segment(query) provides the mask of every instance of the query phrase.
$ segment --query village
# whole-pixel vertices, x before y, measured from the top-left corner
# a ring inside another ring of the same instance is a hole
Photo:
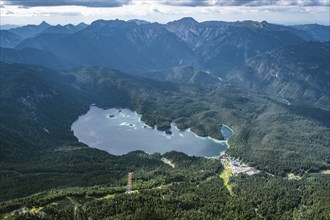
[[[42,217],[46,216],[46,213],[40,209],[43,209],[41,208],[35,208],[33,207],[30,209],[25,206],[22,207],[11,212],[11,215],[20,215],[28,213],[30,213],[40,216],[38,217]]]
[[[237,159],[231,157],[224,152],[222,152],[220,158],[220,160],[224,167],[230,169],[233,176],[234,175],[241,174],[245,174],[250,176],[260,173],[260,171],[243,163],[243,162]]]

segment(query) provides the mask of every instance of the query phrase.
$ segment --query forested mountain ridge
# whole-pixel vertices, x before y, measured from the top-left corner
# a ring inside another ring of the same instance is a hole
[[[65,34],[71,34],[79,31],[83,29],[89,25],[87,25],[83,23],[81,23],[77,25],[67,24],[69,25],[51,25],[45,22],[43,22],[38,25],[28,25],[17,27],[11,28],[7,30],[1,30],[1,38],[0,47],[13,48],[14,48],[21,42],[26,39],[31,38],[37,37],[38,35],[50,33]]]
[[[51,25],[44,21],[38,25],[29,25],[18,27],[17,27],[10,29],[10,33],[11,32],[19,36],[24,39],[34,37],[41,33],[48,28],[52,26]]]
[[[79,31],[87,27],[88,25],[84,23],[81,23],[77,25],[68,24],[66,25],[61,25],[51,26],[44,30],[40,33],[38,34],[51,33],[56,33],[71,34]]]
[[[174,33],[181,39],[185,41],[199,56],[201,65],[210,70],[215,71],[216,75],[221,75],[246,59],[261,52],[281,46],[291,45],[299,43],[304,41],[304,39],[287,29],[280,29],[275,25],[268,24],[267,22],[255,22],[251,21],[237,22],[205,22],[199,23],[191,18],[183,18],[183,19],[168,23],[165,28]]]
[[[309,35],[313,37],[314,40],[321,41],[329,41],[330,39],[330,35],[329,26],[322,25],[316,24],[309,24],[305,25],[297,25],[291,26],[297,29],[301,30],[308,33]]]
[[[191,64],[195,62],[187,62],[193,58],[203,66],[221,73],[228,70],[245,59],[261,52],[281,46],[296,44],[305,40],[295,33],[289,31],[289,27],[283,30],[274,25],[249,21],[238,23],[216,22],[207,22],[199,23],[190,18],[186,18],[177,21],[171,22],[165,25],[154,23],[146,23],[138,24],[134,22],[127,22],[118,20],[112,21],[99,20],[92,23],[80,32],[64,38],[60,35],[56,41],[56,34],[45,42],[43,41],[51,36],[40,35],[33,39],[28,39],[22,42],[17,48],[32,47],[49,51],[56,55],[61,56],[76,63],[87,65],[98,65],[120,69],[127,71],[145,71],[164,68],[173,67],[184,64]],[[141,58],[135,57],[132,63],[123,63],[123,59],[110,56],[113,54],[120,57],[124,55],[131,56],[135,50],[140,50]],[[96,51],[97,48],[98,53],[92,54],[97,57],[90,57],[88,51]],[[176,55],[168,48],[177,48],[176,52],[181,53]],[[161,52],[163,56],[159,57],[155,51]],[[150,53],[154,58],[150,59],[146,53]],[[104,55],[107,54],[111,58],[105,60]],[[188,50],[188,46],[197,53]],[[130,70],[127,66],[134,66]],[[122,52],[118,51],[120,45]],[[164,40],[160,45],[160,39]],[[148,68],[143,67],[147,65]],[[104,48],[100,47],[101,44]],[[70,50],[66,49],[67,46]]]
[[[169,32],[161,25],[156,23],[139,25],[133,22],[97,20],[81,31],[70,35],[64,34],[45,34],[25,40],[18,45],[17,48],[31,47],[48,51],[61,58],[72,62],[72,64],[109,67],[132,72],[166,68],[183,64],[194,62],[194,53],[179,39],[174,34]]]
[[[4,30],[0,30],[0,43],[1,47],[9,48],[13,48],[17,46],[22,40],[20,37],[15,34],[10,32],[11,31]]]
[[[254,21],[230,22],[212,21],[198,22],[192,18],[184,18],[165,24],[152,23],[143,21],[99,20],[93,22],[89,25],[82,24],[76,25],[52,26],[44,22],[39,25],[21,27],[8,30],[6,34],[1,34],[2,39],[12,32],[17,34],[8,41],[2,41],[3,47],[13,47],[9,50],[3,50],[0,57],[1,61],[43,65],[53,69],[69,69],[81,66],[101,66],[116,69],[135,75],[140,75],[154,79],[178,82],[186,82],[200,84],[217,84],[224,80],[228,83],[241,86],[245,89],[256,91],[282,99],[295,100],[303,104],[312,105],[327,109],[329,105],[328,93],[321,81],[317,80],[312,83],[300,79],[301,75],[307,75],[314,71],[310,67],[315,65],[314,60],[305,53],[295,54],[308,48],[314,54],[323,54],[321,61],[326,63],[318,68],[318,74],[322,79],[327,77],[329,53],[324,51],[315,40],[327,40],[326,32],[330,31],[329,26],[317,26],[313,25],[297,26],[286,26]],[[271,72],[290,71],[290,77],[285,77],[280,80],[266,80],[256,79],[254,75],[257,67],[261,78]],[[267,68],[258,68],[266,64],[266,60],[271,61],[270,54],[277,60],[276,65],[266,65]],[[280,54],[289,58],[298,55],[296,59],[279,59]],[[324,50],[329,51],[329,44],[323,42]],[[254,63],[254,67],[246,67],[246,63]],[[39,52],[30,48],[41,50]],[[248,85],[241,83],[246,81]],[[48,61],[53,59],[54,63]]]
[[[306,42],[298,45],[279,48],[275,49],[248,59],[243,64],[232,71],[226,74],[227,80],[238,84],[242,87],[256,91],[262,92],[269,95],[289,100],[289,102],[302,103],[321,107],[329,109],[330,107],[329,98],[330,90],[329,86],[330,72],[330,65],[329,61],[330,53],[330,42]]]
[[[49,68],[57,70],[66,67],[73,65],[67,61],[60,59],[56,56],[51,53],[46,51],[33,48],[24,48],[20,50],[17,50],[9,48],[4,48],[0,47],[0,60],[5,62],[30,64],[33,65],[41,65],[46,67]]]

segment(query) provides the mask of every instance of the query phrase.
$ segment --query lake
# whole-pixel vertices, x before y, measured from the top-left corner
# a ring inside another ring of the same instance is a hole
[[[121,109],[113,108],[105,110],[92,105],[89,111],[85,114],[81,116],[72,125],[73,134],[78,138],[80,142],[84,143],[91,147],[106,151],[115,155],[121,155],[131,151],[140,150],[150,153],[158,152],[163,153],[168,152],[173,150],[185,153],[191,156],[206,156],[208,157],[217,156],[228,147],[226,141],[219,141],[211,138],[198,136],[189,130],[181,131],[176,128],[172,123],[171,129],[172,135],[165,134],[165,132],[159,131],[148,126],[140,120],[142,116],[128,109]],[[232,135],[232,131],[226,126],[222,126],[221,131],[219,126],[219,130],[227,140]]]

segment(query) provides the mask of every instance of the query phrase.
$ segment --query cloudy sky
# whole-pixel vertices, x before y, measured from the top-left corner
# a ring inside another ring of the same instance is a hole
[[[32,24],[37,24],[42,21],[46,21],[51,24],[64,24],[71,23],[76,24],[81,22],[90,23],[95,20],[100,19],[121,19],[125,20],[134,19],[140,19],[164,23],[184,17],[192,17],[199,21],[212,20],[234,21],[241,20],[252,20],[261,21],[265,20],[273,23],[290,24],[316,23],[330,25],[330,0],[0,0],[0,9],[1,11],[0,24],[14,24],[21,25],[29,23]]]

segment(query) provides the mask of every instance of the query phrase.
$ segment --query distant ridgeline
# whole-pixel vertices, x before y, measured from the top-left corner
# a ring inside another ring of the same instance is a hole
[[[320,107],[329,109],[329,87],[326,82],[329,77],[329,52],[330,26],[314,25],[282,26],[263,22],[246,21],[238,22],[207,21],[200,23],[191,18],[182,19],[164,24],[152,23],[133,20],[129,21],[113,20],[98,20],[88,25],[82,23],[78,25],[52,26],[43,21],[40,25],[29,25],[1,31],[1,61],[41,65],[54,69],[69,69],[81,66],[98,66],[107,67],[160,80],[206,84],[217,84],[223,81],[285,100],[291,103],[310,104]]]
[[[164,24],[135,21],[110,21],[98,20],[89,25],[52,26],[44,22],[39,25],[30,25],[1,31],[0,96],[0,219],[36,219],[43,218],[56,219],[102,219],[106,218],[125,219],[245,219],[259,218],[276,219],[326,219],[330,217],[329,200],[330,141],[329,84],[330,73],[329,54],[329,27],[320,25],[284,26],[252,21],[236,22],[197,22],[190,17]],[[224,140],[218,125],[225,124],[234,129],[234,134],[229,140],[227,154],[262,172],[253,176],[239,175],[230,177],[225,186],[219,175],[224,169],[219,160],[193,157],[177,152],[147,154],[140,150],[117,156],[81,144],[74,135],[70,125],[87,112],[93,103],[100,108],[127,108],[141,115],[141,120],[150,127],[167,132],[173,123],[181,130],[189,129],[200,136]],[[132,190],[126,194],[127,172],[134,172]]]

